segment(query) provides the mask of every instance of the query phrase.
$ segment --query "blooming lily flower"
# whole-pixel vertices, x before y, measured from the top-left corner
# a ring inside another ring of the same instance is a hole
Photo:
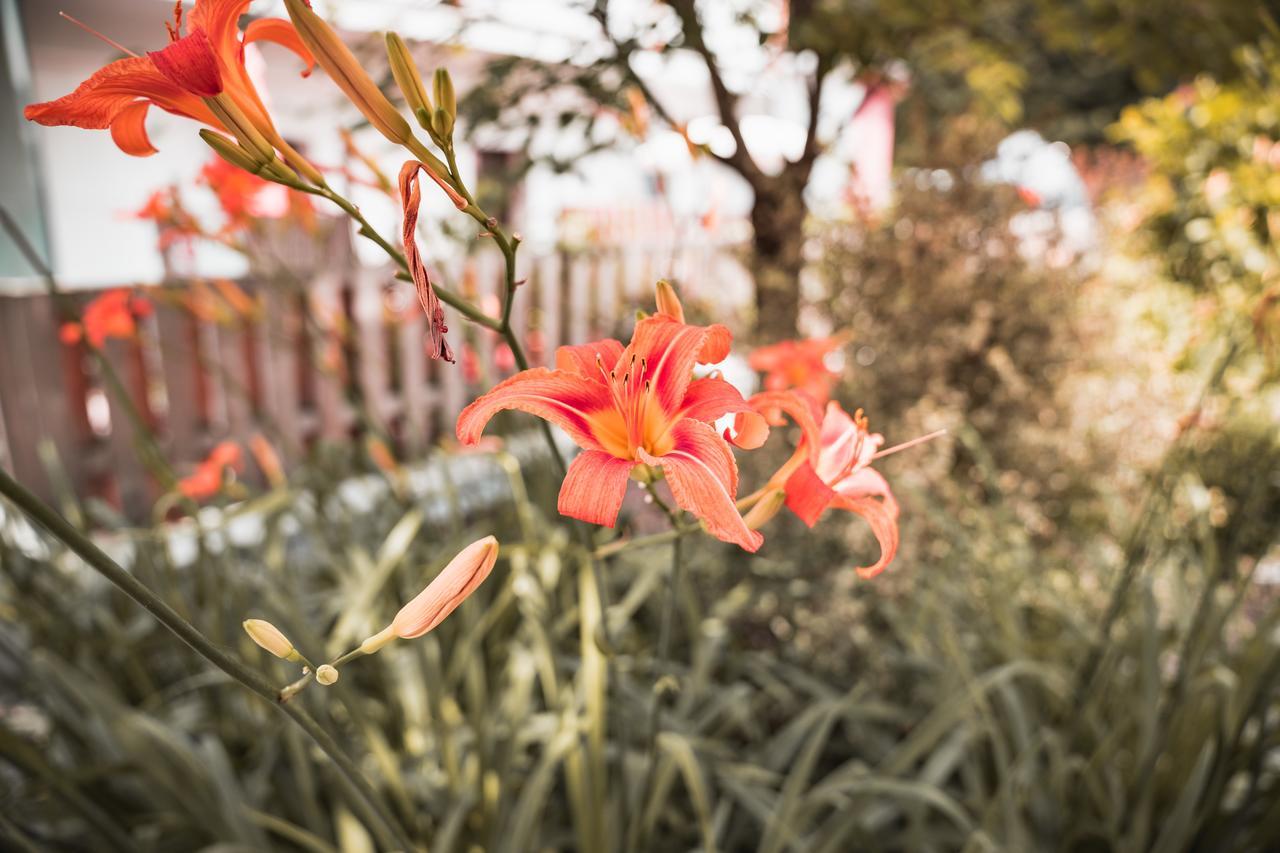
[[[153,313],[151,303],[144,298],[132,294],[126,289],[120,288],[107,291],[90,301],[83,312],[81,322],[63,324],[58,335],[64,344],[75,344],[85,337],[94,348],[101,348],[109,337],[127,339],[133,337],[137,331],[136,319]]]
[[[435,628],[478,588],[491,572],[496,562],[500,544],[491,534],[471,544],[458,553],[427,587],[397,613],[390,625],[363,641],[359,650],[371,655],[395,639],[412,639],[421,636]]]
[[[830,398],[832,389],[840,374],[829,367],[827,361],[830,355],[844,346],[847,340],[843,335],[838,335],[826,338],[783,341],[774,345],[757,349],[750,356],[749,363],[756,370],[765,373],[764,388],[770,391],[781,391],[791,388],[799,389],[820,403]]]
[[[258,133],[312,180],[314,171],[278,134],[247,72],[244,61],[245,45],[255,41],[273,41],[295,52],[305,62],[304,76],[310,73],[315,61],[288,20],[272,18],[254,20],[241,34],[238,23],[252,0],[197,0],[187,19],[188,34],[182,37],[181,3],[175,11],[175,24],[166,24],[171,43],[161,50],[140,56],[107,39],[103,39],[130,56],[113,62],[94,73],[72,93],[53,101],[29,105],[25,110],[26,119],[50,126],[66,125],[92,129],[110,128],[113,140],[122,151],[133,156],[147,156],[156,152],[145,130],[145,118],[152,105],[229,133],[234,132],[206,101],[224,93]]]
[[[785,411],[800,426],[803,436],[794,454],[774,475],[763,491],[780,488],[785,489],[787,506],[811,528],[829,507],[851,511],[866,519],[877,539],[881,553],[877,562],[856,569],[861,578],[871,578],[881,573],[894,558],[899,544],[898,505],[884,477],[869,466],[881,453],[884,436],[868,432],[867,420],[859,408],[852,417],[835,400],[828,403],[824,414],[816,401],[800,392],[763,392],[751,398],[752,404],[774,422]],[[885,452],[891,452],[916,444],[917,440]]]
[[[763,420],[731,385],[716,375],[694,380],[692,374],[695,362],[716,363],[727,355],[732,338],[725,326],[688,326],[665,311],[638,321],[629,347],[613,339],[557,349],[555,369],[535,368],[515,374],[469,405],[459,416],[456,434],[463,445],[476,444],[490,418],[500,410],[516,409],[536,415],[564,429],[583,450],[571,463],[559,494],[558,509],[563,514],[595,524],[614,526],[630,475],[640,465],[662,470],[678,505],[700,517],[712,535],[755,552],[764,537],[747,527],[734,505],[738,481],[737,467],[728,443],[711,424],[726,413],[739,413],[742,424],[734,440],[740,447],[758,447],[768,432]]]

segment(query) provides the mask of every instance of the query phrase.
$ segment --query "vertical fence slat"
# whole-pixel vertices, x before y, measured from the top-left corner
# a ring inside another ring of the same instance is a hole
[[[166,428],[167,447],[171,461],[177,465],[195,462],[201,453],[205,440],[200,386],[203,381],[198,349],[200,342],[197,319],[182,305],[163,300],[156,307],[156,324],[162,377],[167,401]]]
[[[397,331],[401,378],[401,398],[403,409],[403,436],[405,449],[411,456],[419,454],[426,446],[430,438],[428,432],[430,416],[424,344],[425,324],[421,311],[413,310],[398,324]]]
[[[389,374],[383,323],[382,275],[379,271],[361,270],[353,277],[352,324],[358,355],[358,383],[366,413],[379,428],[386,428],[390,402],[388,384]]]
[[[251,428],[253,403],[251,396],[251,382],[248,371],[246,333],[241,319],[237,317],[216,326],[217,347],[216,378],[220,386],[227,420],[226,431],[229,436],[241,437],[247,435]]]
[[[553,252],[538,260],[537,277],[539,297],[540,325],[543,341],[543,362],[549,365],[554,362],[554,354],[561,341],[560,315],[561,303],[561,263],[559,253]]]
[[[604,249],[599,257],[596,270],[596,280],[592,287],[596,299],[595,314],[593,321],[593,338],[612,337],[618,318],[619,298],[617,256],[616,250]]]
[[[498,315],[501,309],[500,284],[502,259],[499,253],[488,248],[477,253],[474,257],[474,278],[478,303],[487,314]],[[494,366],[494,350],[500,340],[498,336],[483,328],[476,328],[477,351],[480,376],[482,385],[491,384],[495,381]]]
[[[260,345],[257,351],[258,361],[257,369],[262,385],[263,407],[271,428],[267,431],[272,443],[287,461],[294,461],[301,457],[304,445],[299,416],[299,399],[297,345],[301,319],[298,314],[297,303],[290,292],[279,286],[268,286],[263,296],[264,304],[263,318],[258,324]]]
[[[569,273],[565,291],[566,324],[568,341],[572,343],[582,343],[588,341],[590,337],[591,309],[591,279],[593,258],[585,254],[580,254],[571,257],[569,261]]]
[[[138,368],[140,364],[137,341],[113,339],[107,341],[103,348],[104,355],[122,384],[130,402],[121,401],[111,387],[107,387],[111,429],[109,441],[112,463],[111,468],[122,510],[127,517],[135,519],[146,518],[152,499],[149,475],[139,443],[145,440],[128,409],[131,402],[134,414],[142,419],[141,428],[149,428],[151,420],[146,406],[146,379]]]
[[[32,301],[42,297],[0,298],[0,406],[6,419],[5,428],[14,476],[47,500],[52,498],[52,488],[38,453],[39,444],[46,434],[46,395],[42,394],[35,373],[35,363],[49,359],[32,359],[32,334],[45,333],[44,346],[57,346],[56,329],[41,330],[28,325],[33,318]]]
[[[316,407],[319,415],[319,435],[326,440],[338,440],[346,436],[348,427],[347,406],[344,391],[345,359],[337,337],[337,325],[342,322],[343,313],[340,296],[341,280],[340,273],[320,277],[312,285],[312,305],[318,327],[312,342],[314,355]]]

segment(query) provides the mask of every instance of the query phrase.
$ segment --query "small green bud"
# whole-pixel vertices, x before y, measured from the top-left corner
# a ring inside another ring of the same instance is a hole
[[[450,119],[455,119],[457,114],[456,95],[450,75],[446,69],[441,68],[436,70],[433,81],[435,103],[438,109],[444,109],[449,115]]]

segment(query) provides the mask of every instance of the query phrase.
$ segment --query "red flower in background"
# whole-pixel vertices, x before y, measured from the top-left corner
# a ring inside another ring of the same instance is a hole
[[[509,378],[469,405],[457,420],[457,436],[465,446],[477,443],[488,420],[500,410],[517,409],[541,417],[564,429],[583,450],[571,463],[559,494],[559,512],[595,524],[614,526],[632,470],[643,464],[663,470],[677,505],[700,517],[712,535],[755,552],[764,537],[747,527],[734,505],[739,476],[730,446],[711,424],[726,413],[739,413],[743,424],[738,441],[742,447],[755,447],[762,441],[768,429],[735,388],[717,376],[693,379],[694,363],[717,363],[727,355],[732,337],[724,326],[701,327],[684,324],[666,312],[638,321],[629,347],[613,339],[557,349],[556,369],[534,368]]]
[[[156,225],[159,236],[159,247],[162,251],[181,242],[189,243],[195,237],[203,236],[204,232],[197,221],[181,203],[176,187],[171,187],[154,191],[142,207],[131,214],[133,218],[150,221]]]
[[[256,219],[271,219],[294,218],[308,231],[313,231],[315,226],[315,209],[307,195],[271,182],[236,167],[216,155],[201,168],[199,179],[215,193],[220,207],[227,220],[222,230],[226,233],[245,229]]]
[[[804,392],[820,403],[829,399],[834,386],[841,374],[828,365],[829,357],[847,343],[845,336],[837,335],[828,338],[792,340],[757,349],[749,356],[749,364],[755,370],[765,373],[764,386],[767,391],[780,391],[793,388]]]
[[[181,480],[178,484],[178,491],[184,496],[192,500],[205,500],[214,496],[222,490],[225,469],[239,470],[243,467],[242,450],[236,442],[224,441],[216,445],[202,462],[198,464],[194,472]]]
[[[137,332],[137,319],[151,314],[154,308],[147,299],[133,294],[127,289],[120,288],[107,291],[90,301],[83,311],[81,321],[65,323],[60,330],[60,338],[63,343],[70,345],[85,339],[96,348],[102,347],[108,338],[132,338]]]
[[[91,129],[110,129],[113,140],[125,153],[143,157],[155,153],[144,126],[151,106],[229,132],[203,99],[225,93],[261,135],[286,154],[293,153],[277,133],[244,65],[244,46],[258,40],[273,41],[291,50],[304,60],[307,75],[315,62],[290,22],[277,18],[256,19],[241,34],[238,23],[252,0],[197,0],[187,19],[188,36],[181,36],[181,3],[175,10],[175,24],[167,24],[171,42],[166,48],[140,56],[107,39],[103,38],[129,57],[112,62],[93,74],[73,92],[57,100],[26,106],[25,118],[49,126],[67,125]]]

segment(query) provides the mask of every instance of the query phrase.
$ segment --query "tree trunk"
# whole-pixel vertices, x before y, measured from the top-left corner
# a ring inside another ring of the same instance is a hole
[[[792,180],[789,171],[757,187],[751,215],[753,230],[753,271],[756,287],[757,337],[760,342],[774,342],[796,337],[800,302],[800,274],[803,267],[804,226],[806,211],[802,195],[803,184]]]

